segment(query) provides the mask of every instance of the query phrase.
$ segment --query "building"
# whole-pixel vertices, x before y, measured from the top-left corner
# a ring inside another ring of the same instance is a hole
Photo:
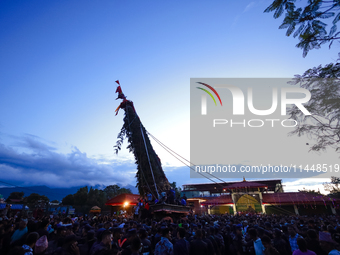
[[[295,214],[299,215],[331,213],[335,214],[339,204],[340,200],[321,195],[304,192],[284,192],[281,179],[248,181],[244,179],[243,181],[235,182],[208,183],[202,184],[189,184],[183,185],[182,195],[186,195],[188,204],[193,206],[196,214],[218,214],[255,213],[278,214]]]

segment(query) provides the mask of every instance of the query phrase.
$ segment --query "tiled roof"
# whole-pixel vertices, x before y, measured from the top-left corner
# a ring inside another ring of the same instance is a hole
[[[286,193],[263,193],[263,203],[274,204],[288,204],[309,203],[317,203],[334,202],[339,201],[338,199],[334,199],[329,197],[305,192],[288,192]]]
[[[253,188],[264,188],[269,186],[261,183],[245,181],[243,181],[241,182],[235,183],[230,185],[225,188],[230,189],[236,189]]]
[[[231,204],[233,203],[232,199],[230,195],[222,195],[218,197],[204,197],[203,199],[207,201],[201,203],[202,205],[206,205],[223,204]]]

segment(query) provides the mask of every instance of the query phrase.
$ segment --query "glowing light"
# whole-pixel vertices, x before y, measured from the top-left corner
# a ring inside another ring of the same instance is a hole
[[[130,203],[126,202],[124,203],[124,207],[128,206],[129,204]]]

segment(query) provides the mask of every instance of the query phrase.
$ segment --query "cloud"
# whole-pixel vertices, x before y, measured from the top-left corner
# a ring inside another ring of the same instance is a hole
[[[86,153],[80,151],[77,147],[73,147],[71,152],[67,154],[58,153],[56,148],[43,143],[40,138],[32,135],[27,134],[22,137],[17,137],[16,148],[7,146],[0,142],[0,172],[1,180],[10,182],[21,183],[25,185],[46,185],[52,187],[71,187],[83,185],[94,185],[99,184],[108,185],[117,183],[128,184],[134,184],[136,167],[133,162],[124,160],[124,164],[117,159],[109,159],[105,161],[103,158],[99,159],[89,158]]]
[[[231,27],[233,30],[236,26],[243,13],[245,13],[252,9],[254,6],[255,8],[256,3],[254,2],[250,2],[245,8],[242,13],[242,14],[237,15],[234,19],[231,25]]]
[[[322,194],[326,194],[330,192],[325,191],[324,188],[323,183],[328,182],[330,182],[330,178],[326,179],[326,178],[319,179],[321,178],[303,178],[305,179],[300,179],[289,181],[284,182],[284,191],[287,192],[295,192],[299,190],[303,190],[303,188],[304,188],[308,190],[313,190],[318,191],[319,189]]]
[[[243,12],[244,13],[248,11],[254,7],[255,6],[255,2],[250,2],[245,8]]]

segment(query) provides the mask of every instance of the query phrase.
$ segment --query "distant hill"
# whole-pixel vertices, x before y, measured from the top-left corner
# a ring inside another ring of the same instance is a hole
[[[13,192],[24,192],[24,197],[28,196],[32,193],[38,193],[39,195],[43,195],[47,196],[50,200],[50,201],[55,200],[61,201],[67,195],[76,193],[79,188],[84,187],[84,186],[75,187],[67,188],[50,188],[46,186],[29,186],[27,187],[8,187],[0,188],[0,193],[5,199]],[[138,194],[138,189],[131,185],[121,186],[123,185],[118,184],[116,184],[122,188],[129,188],[132,192],[134,194]],[[99,189],[104,186],[102,186],[102,185],[96,185],[91,187],[95,188]]]

